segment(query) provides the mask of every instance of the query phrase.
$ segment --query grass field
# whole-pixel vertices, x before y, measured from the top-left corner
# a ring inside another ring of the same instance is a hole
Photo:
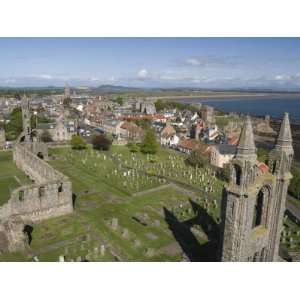
[[[9,200],[11,191],[16,188],[23,184],[27,184],[31,182],[28,178],[22,171],[17,168],[12,159],[12,152],[10,151],[0,151],[0,205],[2,205],[8,201]]]
[[[120,158],[129,165],[137,159],[144,163],[138,169],[144,169],[146,165],[150,166],[149,173],[153,172],[153,165],[163,163],[165,167],[173,158],[169,155],[175,155],[180,160],[181,156],[164,150],[154,159],[141,154],[136,154],[134,158],[127,148],[119,146],[104,154],[91,153],[91,148],[80,153],[67,148],[51,149],[50,154],[52,158],[49,163],[70,177],[73,184],[73,190],[76,195],[75,212],[70,215],[49,220],[36,225],[32,233],[32,241],[30,249],[27,253],[20,253],[1,255],[0,260],[5,261],[32,260],[32,256],[37,256],[42,261],[57,261],[60,255],[65,255],[68,260],[75,260],[80,256],[93,261],[181,261],[184,252],[192,260],[215,260],[215,252],[206,250],[211,248],[216,241],[216,227],[218,226],[219,204],[212,204],[216,197],[216,192],[207,192],[193,188],[194,183],[187,177],[177,178],[175,183],[168,180],[167,174],[165,180],[157,179],[151,175],[138,171],[133,179],[139,184],[137,189],[129,185],[125,186],[121,183],[129,176],[123,176],[124,170],[128,170],[125,166],[121,166],[116,156]],[[113,174],[116,167],[119,173],[107,179],[106,174]],[[118,226],[112,227],[112,218],[117,218]],[[105,248],[105,252],[100,253],[100,248]],[[187,182],[181,187],[180,181]],[[211,175],[205,175],[213,181]],[[208,212],[203,207],[208,207]],[[191,189],[187,188],[190,183]]]
[[[31,261],[35,255],[41,261],[58,261],[58,257],[63,255],[69,261],[84,259],[91,261],[179,261],[187,259],[194,261],[216,261],[220,216],[220,204],[223,182],[215,178],[213,173],[205,169],[196,170],[184,165],[184,156],[162,148],[157,156],[148,156],[140,153],[132,154],[125,146],[115,146],[108,152],[96,152],[91,149],[80,151],[63,148],[50,149],[50,164],[71,178],[76,197],[74,214],[49,220],[35,225],[33,229],[30,249],[24,253],[0,254],[0,261]],[[0,154],[1,177],[13,178],[17,175],[20,180],[28,181],[25,175],[13,165],[11,153],[5,152]],[[285,229],[295,242],[292,246],[294,250],[300,245],[298,236],[299,226],[289,219],[285,219]],[[284,246],[290,247],[290,237],[283,240]]]

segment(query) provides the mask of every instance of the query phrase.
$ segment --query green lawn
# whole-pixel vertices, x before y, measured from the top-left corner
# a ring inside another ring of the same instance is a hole
[[[64,148],[50,149],[50,164],[71,178],[76,198],[74,214],[45,221],[34,226],[30,251],[25,253],[13,253],[0,255],[0,261],[31,261],[33,256],[37,255],[40,261],[57,261],[60,255],[65,255],[68,260],[75,260],[79,255],[93,261],[180,261],[184,251],[193,260],[215,260],[220,219],[220,202],[223,183],[214,177],[213,173],[207,169],[195,169],[184,164],[184,156],[168,150],[161,149],[159,154],[155,156],[144,155],[140,153],[131,154],[125,146],[115,146],[108,152],[96,152],[91,149],[80,151]],[[4,152],[0,154],[1,175],[4,188],[6,178],[13,178],[17,174],[19,179],[28,182],[27,177],[14,166],[10,152]],[[298,225],[288,219],[284,221],[286,230],[290,232],[298,248]],[[112,225],[112,218],[118,218],[118,226],[114,229]],[[282,243],[289,248],[290,239],[286,238]],[[105,253],[100,254],[99,249],[105,245]],[[206,185],[215,188],[205,190]],[[123,174],[131,170],[131,175]]]
[[[31,182],[30,181],[27,177],[22,171],[17,168],[13,161],[12,156],[12,152],[10,151],[0,151],[0,205],[2,205],[8,201],[12,190],[20,186],[20,184],[28,184]]]
[[[193,260],[193,255],[201,253],[213,239],[211,234],[214,230],[213,226],[207,229],[207,224],[211,223],[217,227],[219,211],[219,205],[212,204],[216,197],[216,192],[205,192],[200,189],[188,189],[187,184],[192,188],[195,184],[188,175],[176,178],[178,182],[185,182],[184,186],[170,184],[168,177],[163,181],[151,174],[157,164],[161,163],[166,168],[176,160],[181,164],[182,156],[164,150],[155,158],[140,154],[132,155],[126,147],[116,146],[108,153],[95,153],[90,149],[78,152],[68,148],[50,149],[51,160],[50,164],[71,178],[73,185],[73,190],[77,197],[74,214],[49,220],[34,226],[30,254],[20,253],[1,255],[0,260],[6,261],[31,260],[34,255],[38,256],[40,261],[57,261],[59,255],[65,255],[70,260],[82,256],[94,261],[181,261],[183,250],[188,249]],[[127,170],[132,170],[137,159],[141,162],[136,168],[138,170],[133,180],[138,182],[138,188],[122,184],[128,178],[122,174]],[[203,207],[209,207],[210,214],[200,216],[197,210]],[[104,255],[93,252],[95,248],[100,249],[101,245],[105,245],[106,250]],[[111,225],[113,217],[118,219],[118,227],[115,231]],[[190,172],[189,167],[179,170],[178,174],[184,172]],[[195,228],[195,234],[187,233],[188,228]],[[211,174],[206,174],[205,178],[214,181]],[[145,193],[140,195],[132,195],[137,191]],[[158,187],[163,187],[159,190],[147,191]],[[207,260],[205,252],[202,260]],[[120,174],[114,174],[116,168]]]

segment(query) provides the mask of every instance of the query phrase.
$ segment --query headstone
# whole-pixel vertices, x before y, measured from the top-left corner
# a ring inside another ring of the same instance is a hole
[[[113,230],[117,230],[118,226],[118,218],[114,218],[113,217],[111,226]]]
[[[100,249],[100,253],[102,257],[103,256],[105,255],[105,249],[106,251],[105,246],[106,245],[101,245]]]
[[[154,226],[155,226],[159,227],[160,225],[160,221],[156,219],[154,222]]]
[[[59,262],[64,262],[65,260],[64,256],[62,255],[60,255],[59,258]]]
[[[135,240],[134,242],[134,246],[137,248],[141,246],[141,244],[140,240]]]
[[[124,228],[122,233],[122,237],[125,239],[128,239],[129,237],[129,233],[127,228]]]
[[[145,254],[147,257],[153,257],[155,253],[155,250],[152,248],[147,248]]]

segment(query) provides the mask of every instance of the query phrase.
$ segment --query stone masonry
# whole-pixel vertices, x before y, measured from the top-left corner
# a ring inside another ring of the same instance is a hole
[[[11,251],[19,251],[27,247],[27,242],[24,228],[26,224],[31,224],[55,217],[71,213],[73,212],[72,185],[68,177],[57,171],[44,160],[48,158],[47,145],[32,138],[32,132],[28,120],[23,119],[24,129],[13,150],[13,157],[17,166],[33,180],[33,184],[22,186],[12,191],[11,196],[7,203],[0,207],[0,252]],[[27,111],[23,111],[30,109],[26,99],[22,106],[22,112],[23,118],[29,118],[31,114]]]
[[[288,115],[287,112],[284,116],[274,149],[270,153],[268,166],[257,162],[256,149],[254,142],[253,131],[250,117],[247,118],[241,133],[235,156],[230,164],[230,180],[224,191],[224,199],[222,207],[222,236],[221,261],[279,261],[279,251],[280,237],[283,226],[283,220],[286,202],[287,191],[289,183],[292,177],[290,171],[293,157],[292,139]]]

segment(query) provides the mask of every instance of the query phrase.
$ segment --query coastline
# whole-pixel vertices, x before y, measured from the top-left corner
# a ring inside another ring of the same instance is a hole
[[[288,97],[291,99],[300,100],[300,93],[244,93],[236,94],[238,93],[229,94],[225,94],[219,93],[221,94],[214,93],[216,94],[209,94],[191,95],[181,96],[177,95],[169,96],[155,96],[147,97],[147,100],[166,100],[164,101],[172,100],[181,101],[185,102],[185,100],[194,100],[201,99],[209,101],[222,101],[231,100],[229,101],[236,100],[240,100],[243,98],[248,98],[246,99],[252,98],[254,101],[256,97],[261,98],[267,99],[271,97]]]

